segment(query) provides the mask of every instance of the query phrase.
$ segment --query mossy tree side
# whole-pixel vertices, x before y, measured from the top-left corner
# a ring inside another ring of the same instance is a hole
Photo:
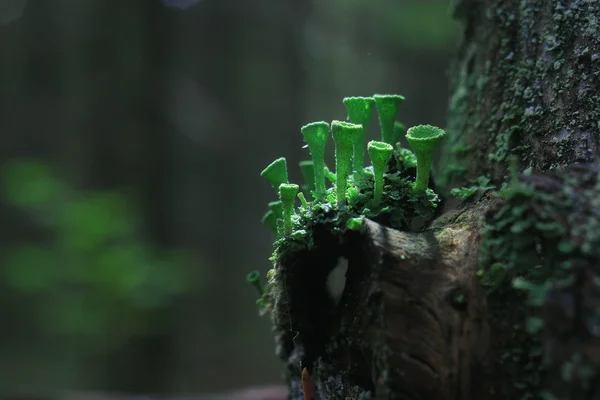
[[[593,1],[524,0],[511,2],[496,0],[462,0],[454,3],[453,13],[464,23],[464,38],[451,73],[453,83],[447,128],[450,133],[440,169],[445,188],[453,188],[485,174],[496,185],[508,183],[499,204],[490,205],[484,218],[486,225],[480,264],[486,271],[480,282],[488,285],[486,317],[492,333],[487,356],[482,359],[480,398],[531,398],[590,399],[599,397],[597,371],[600,366],[598,328],[598,287],[600,231],[599,210],[598,160],[600,132],[600,3]],[[508,161],[512,156],[517,164],[511,174]],[[456,206],[449,201],[448,208]]]
[[[464,22],[464,38],[452,74],[454,80],[449,112],[448,137],[438,176],[445,192],[480,178],[477,187],[465,201],[447,199],[444,213],[426,221],[425,227],[390,228],[385,222],[364,221],[362,229],[339,233],[315,224],[310,248],[281,252],[275,261],[279,286],[274,307],[274,318],[279,354],[285,362],[291,399],[302,399],[301,371],[305,366],[310,371],[316,398],[479,399],[596,399],[599,394],[597,370],[600,366],[600,288],[597,276],[600,257],[600,187],[597,164],[600,124],[600,29],[600,5],[597,1],[576,0],[565,2],[545,0],[499,1],[464,0],[453,3],[453,13]],[[340,257],[349,259],[345,287],[338,305],[326,293],[326,279]]]
[[[598,1],[580,0],[565,1],[549,0],[457,0],[453,6],[454,16],[463,22],[464,38],[456,61],[451,72],[452,88],[447,129],[452,134],[444,155],[445,171],[444,182],[447,187],[462,186],[468,180],[484,174],[496,181],[502,181],[506,171],[506,160],[511,155],[517,155],[522,168],[529,167],[543,171],[580,162],[590,162],[596,159],[600,142],[598,132],[600,128],[600,10]]]

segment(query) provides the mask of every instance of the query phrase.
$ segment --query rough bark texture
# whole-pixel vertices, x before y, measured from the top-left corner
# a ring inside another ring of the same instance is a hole
[[[455,166],[447,178],[447,183],[450,187],[463,185],[466,180],[485,174],[500,181],[506,173],[506,159],[511,154],[517,155],[523,166],[542,171],[579,162],[592,162],[598,154],[600,121],[600,3],[593,0],[572,0],[568,1],[548,0],[461,0],[454,6],[454,13],[464,24],[464,40],[452,72],[453,92],[450,103],[448,126],[450,140],[444,153],[447,167]]]
[[[549,0],[464,0],[454,4],[455,15],[465,23],[464,40],[453,72],[454,82],[448,125],[450,137],[441,168],[447,172],[443,183],[446,189],[462,185],[483,174],[497,184],[509,182],[501,200],[483,193],[466,203],[448,202],[444,214],[420,232],[398,232],[369,221],[360,233],[319,232],[311,249],[291,252],[278,260],[279,277],[286,283],[274,313],[280,355],[286,362],[291,399],[302,399],[300,377],[303,366],[309,368],[318,399],[348,398],[447,399],[457,400],[539,398],[598,399],[599,337],[598,269],[600,240],[600,215],[598,166],[576,167],[575,163],[592,163],[598,157],[600,121],[600,2],[588,0],[555,1]],[[340,255],[349,259],[346,285],[340,305],[333,304],[324,291],[325,280]],[[510,155],[517,156],[518,163],[507,178]],[[543,293],[539,304],[531,305],[535,289]],[[480,245],[489,250],[486,258],[480,259]],[[529,166],[534,172],[517,175]],[[482,286],[480,266],[487,282]],[[515,287],[527,284],[528,292]],[[494,265],[480,265],[485,259]]]

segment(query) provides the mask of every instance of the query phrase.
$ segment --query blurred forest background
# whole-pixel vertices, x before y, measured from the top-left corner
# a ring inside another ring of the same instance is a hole
[[[345,119],[342,97],[394,92],[407,96],[399,117],[408,126],[423,123],[444,126],[448,96],[447,71],[460,34],[446,0],[204,0],[184,10],[168,6],[159,0],[0,0],[0,392],[28,389],[50,390],[60,388],[145,393],[194,393],[280,382],[282,369],[274,354],[269,318],[258,318],[255,290],[244,281],[249,270],[268,271],[273,236],[259,221],[276,194],[258,173],[275,158],[286,155],[291,181],[302,181],[297,163],[308,158],[299,127],[315,120]],[[374,123],[371,139],[379,135]]]

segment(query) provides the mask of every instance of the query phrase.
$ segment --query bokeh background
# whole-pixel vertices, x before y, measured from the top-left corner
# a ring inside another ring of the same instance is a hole
[[[181,9],[166,0],[1,0],[0,11],[0,391],[70,389],[138,393],[201,393],[281,381],[281,369],[274,352],[269,319],[258,317],[255,290],[244,281],[247,271],[268,271],[273,236],[259,221],[276,194],[258,173],[275,158],[286,155],[291,181],[301,182],[298,162],[309,157],[298,128],[311,121],[345,119],[342,97],[396,92],[406,97],[399,118],[409,126],[422,123],[444,126],[448,93],[447,72],[461,29],[451,18],[448,0],[201,0]],[[369,139],[378,138],[375,122]]]

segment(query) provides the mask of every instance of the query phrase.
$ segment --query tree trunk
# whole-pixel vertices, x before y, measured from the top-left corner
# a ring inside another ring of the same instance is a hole
[[[498,190],[481,192],[463,203],[448,198],[443,214],[419,232],[399,232],[367,219],[361,232],[333,232],[324,227],[314,227],[314,245],[281,253],[277,261],[279,287],[273,312],[279,354],[286,364],[291,399],[302,399],[301,370],[308,367],[317,399],[395,398],[400,399],[530,399],[539,398],[600,399],[600,383],[596,371],[600,366],[600,280],[597,276],[600,257],[600,189],[596,162],[600,137],[600,3],[595,0],[519,0],[458,0],[452,11],[464,22],[464,37],[454,69],[448,126],[449,139],[442,160],[442,185],[447,191],[485,174]],[[324,283],[340,257],[349,259],[345,287],[339,305],[328,296]]]

